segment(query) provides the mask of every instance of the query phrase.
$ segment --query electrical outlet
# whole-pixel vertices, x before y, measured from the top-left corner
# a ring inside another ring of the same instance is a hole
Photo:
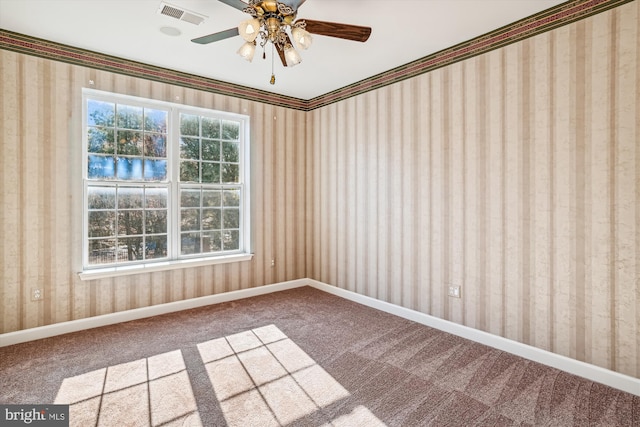
[[[31,299],[32,301],[36,301],[44,299],[44,294],[43,289],[39,288],[32,288],[31,291]]]
[[[271,262],[271,267],[275,267],[275,259],[272,259]]]
[[[448,296],[450,297],[461,298],[461,290],[460,286],[449,286],[448,289]]]

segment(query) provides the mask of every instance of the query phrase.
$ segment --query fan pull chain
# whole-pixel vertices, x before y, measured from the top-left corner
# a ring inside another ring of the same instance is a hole
[[[275,54],[274,49],[275,51],[274,44],[272,43],[272,64],[272,75],[270,80],[270,84],[273,85],[275,84],[276,78],[275,80],[274,67],[274,58]]]

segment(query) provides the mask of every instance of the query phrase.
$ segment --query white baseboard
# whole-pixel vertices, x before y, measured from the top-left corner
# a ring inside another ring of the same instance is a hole
[[[123,322],[215,304],[306,286],[310,286],[319,290],[446,332],[573,374],[635,395],[640,397],[640,379],[622,374],[492,334],[379,300],[310,279],[300,279],[280,283],[196,298],[71,321],[14,332],[0,334],[0,347]]]
[[[285,282],[201,297],[129,310],[70,321],[8,333],[0,334],[0,347],[51,337],[68,333],[140,319],[204,306],[242,299],[308,285],[307,279],[300,279]]]
[[[434,328],[528,359],[623,391],[640,396],[640,379],[629,376],[593,365],[505,338],[399,306],[310,279],[307,279],[308,285],[315,288],[352,301]]]

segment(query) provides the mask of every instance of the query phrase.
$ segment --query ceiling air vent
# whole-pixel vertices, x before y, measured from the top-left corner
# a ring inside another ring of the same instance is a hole
[[[183,8],[163,2],[161,2],[158,11],[158,13],[196,25],[201,24],[207,17],[203,15],[193,12],[187,10]]]

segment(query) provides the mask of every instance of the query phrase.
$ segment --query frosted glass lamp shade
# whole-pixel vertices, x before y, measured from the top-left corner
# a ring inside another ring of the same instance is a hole
[[[252,42],[256,39],[259,34],[260,28],[260,24],[259,20],[254,18],[255,19],[251,19],[243,21],[239,24],[238,29],[239,33],[244,40],[248,42]]]
[[[254,56],[256,47],[254,42],[245,42],[240,48],[237,52],[242,58],[250,62],[251,62]]]
[[[307,31],[303,29],[295,26],[292,30],[292,37],[297,48],[304,50],[308,49],[312,43],[312,38],[311,34]]]
[[[284,55],[286,60],[287,66],[292,67],[298,64],[302,61],[302,59],[297,51],[289,44],[284,48]]]

